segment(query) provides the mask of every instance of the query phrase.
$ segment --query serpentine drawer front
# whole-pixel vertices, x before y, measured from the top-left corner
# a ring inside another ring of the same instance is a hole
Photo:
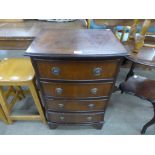
[[[127,54],[126,50],[116,38],[110,30],[91,30],[85,29],[77,30],[60,30],[55,29],[53,30],[46,30],[42,31],[38,37],[34,40],[26,52],[26,55],[31,57],[32,63],[34,67],[36,75],[37,82],[40,89],[43,101],[43,106],[45,109],[45,113],[48,124],[51,129],[55,129],[60,125],[91,125],[97,129],[101,129],[103,125],[104,119],[104,114],[115,83],[116,79],[120,66],[122,60]]]
[[[58,79],[67,80],[88,80],[107,79],[114,79],[115,75],[117,71],[118,64],[120,60],[113,60],[95,61],[64,61],[54,60],[52,61],[38,60],[36,61],[39,74],[41,79],[55,79],[60,80]],[[74,73],[74,74],[71,73],[75,72]],[[45,69],[46,67],[46,71]]]
[[[103,120],[103,112],[101,113],[59,113],[51,112],[47,112],[47,116],[48,120],[51,120],[52,122],[61,123],[87,123],[98,122],[102,122]]]
[[[64,112],[82,112],[91,111],[89,112],[98,111],[104,111],[106,107],[107,103],[107,100],[106,99],[96,100],[63,100],[59,101],[61,100],[46,99],[45,105],[46,105],[47,110],[51,111]]]
[[[112,88],[113,83],[112,82],[110,83],[57,83],[41,82],[41,84],[43,88],[44,93],[46,97],[54,97],[77,98],[97,97],[101,97],[105,96],[105,97],[109,96],[110,92]]]

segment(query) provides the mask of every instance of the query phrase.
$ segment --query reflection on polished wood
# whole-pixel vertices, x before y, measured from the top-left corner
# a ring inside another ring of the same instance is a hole
[[[13,82],[18,85],[18,82],[24,82],[22,83],[29,81],[31,81],[33,79],[34,75],[34,69],[33,71],[32,66],[30,60],[27,58],[10,58],[8,59],[6,58],[1,61],[0,62],[0,84],[6,84],[6,85],[11,83]]]

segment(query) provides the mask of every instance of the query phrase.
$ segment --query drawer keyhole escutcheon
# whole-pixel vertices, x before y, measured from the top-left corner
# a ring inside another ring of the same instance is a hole
[[[92,94],[95,95],[97,94],[98,89],[96,88],[92,88],[91,91]]]
[[[61,88],[56,88],[55,92],[56,90],[56,95],[61,95],[63,93],[63,89]]]
[[[51,69],[53,75],[60,75],[60,68],[58,67],[52,67],[52,71]]]
[[[87,118],[88,121],[91,121],[92,119],[91,115],[90,117],[89,115]]]
[[[64,116],[60,116],[60,118],[59,116],[60,120],[64,120]]]
[[[95,105],[91,103],[87,106],[90,108],[94,108]]]
[[[57,105],[61,108],[64,108],[64,104],[61,103]]]
[[[100,76],[102,73],[102,68],[98,67],[96,68],[94,68],[93,73],[95,76]]]

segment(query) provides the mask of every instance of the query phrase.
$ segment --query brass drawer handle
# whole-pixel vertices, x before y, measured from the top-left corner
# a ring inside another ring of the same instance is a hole
[[[53,75],[59,75],[60,73],[60,68],[58,67],[52,67],[52,71],[51,69]]]
[[[91,103],[91,104],[88,105],[89,108],[94,108],[95,105]]]
[[[64,120],[64,116],[60,116],[60,118],[59,116],[60,120]]]
[[[58,105],[60,108],[64,108],[64,104],[60,104],[62,103],[58,104]]]
[[[91,91],[92,94],[95,95],[97,94],[98,89],[96,88],[92,88]]]
[[[63,89],[61,88],[57,88],[55,89],[56,95],[61,95],[63,93]]]
[[[91,115],[90,117],[89,115],[87,118],[88,121],[91,121],[92,119]]]
[[[93,73],[95,76],[100,76],[102,72],[102,68],[98,67],[96,68],[94,68]]]

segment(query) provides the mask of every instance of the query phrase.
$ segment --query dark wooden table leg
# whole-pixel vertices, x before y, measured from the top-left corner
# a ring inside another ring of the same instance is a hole
[[[155,124],[155,117],[154,117],[150,120],[152,121],[150,121],[144,125],[141,131],[141,134],[145,134],[146,131],[148,127],[154,124]]]
[[[127,81],[129,77],[133,76],[134,75],[134,71],[133,71],[136,65],[133,61],[130,68],[130,69],[126,77],[125,81]]]
[[[141,131],[141,134],[145,134],[146,131],[148,127],[154,124],[155,124],[155,103],[151,103],[153,104],[154,112],[154,116],[149,122],[144,125]]]

